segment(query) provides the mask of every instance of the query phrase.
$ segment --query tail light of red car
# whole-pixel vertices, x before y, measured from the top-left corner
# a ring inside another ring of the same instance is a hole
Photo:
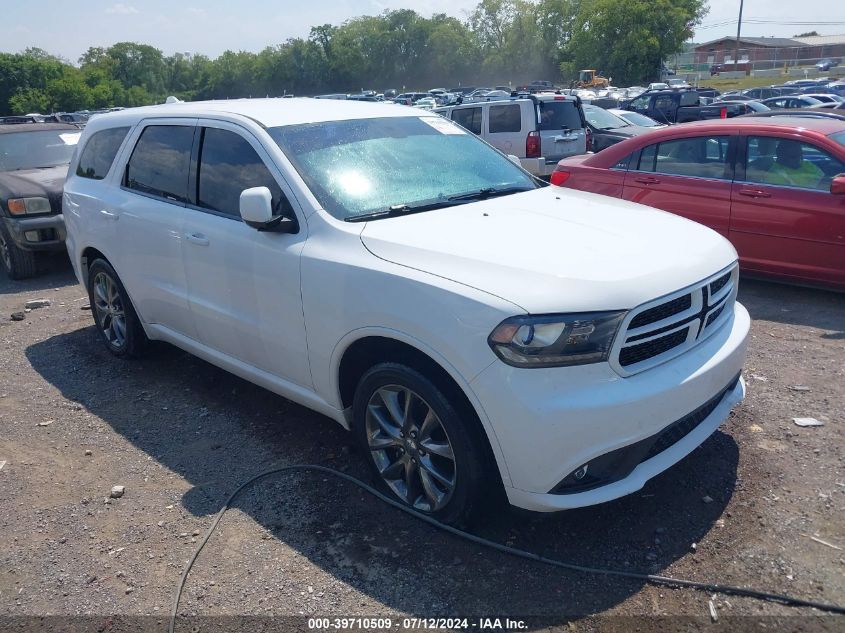
[[[563,186],[566,181],[568,180],[571,175],[571,172],[566,170],[559,166],[557,166],[555,170],[550,177],[550,184],[558,186]]]
[[[526,139],[526,158],[537,158],[541,157],[541,138],[538,131],[530,131]]]

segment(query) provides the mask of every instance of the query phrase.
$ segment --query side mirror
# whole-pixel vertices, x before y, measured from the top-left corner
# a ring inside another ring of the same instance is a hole
[[[521,167],[522,166],[519,158],[515,155],[511,154],[507,154],[507,158],[513,163],[517,166]]]
[[[239,209],[241,217],[246,224],[259,231],[287,233],[297,233],[299,229],[297,220],[283,215],[273,216],[272,195],[268,187],[255,187],[243,191],[240,196]]]
[[[830,189],[830,193],[836,195],[845,195],[845,174],[839,174],[832,179]]]

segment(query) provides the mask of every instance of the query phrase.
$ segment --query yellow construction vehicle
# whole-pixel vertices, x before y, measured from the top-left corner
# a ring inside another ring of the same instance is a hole
[[[578,88],[605,88],[609,86],[609,81],[607,78],[597,75],[597,71],[593,69],[579,70],[579,78],[575,85]]]

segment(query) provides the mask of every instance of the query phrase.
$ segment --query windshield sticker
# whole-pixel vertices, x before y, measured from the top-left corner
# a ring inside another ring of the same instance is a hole
[[[464,129],[448,120],[438,117],[422,117],[421,120],[436,130],[443,134],[450,135],[458,135],[467,134]]]
[[[73,146],[77,144],[81,135],[81,131],[76,133],[67,133],[59,135],[60,139],[67,145]]]

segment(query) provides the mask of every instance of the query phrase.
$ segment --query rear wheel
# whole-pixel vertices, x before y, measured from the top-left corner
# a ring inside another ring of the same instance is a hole
[[[20,249],[14,242],[9,235],[6,229],[0,223],[0,258],[9,278],[13,280],[19,280],[33,277],[36,273],[36,266],[35,255],[33,252]]]
[[[112,266],[103,259],[97,259],[90,265],[88,277],[89,299],[96,326],[105,345],[110,352],[119,357],[134,357],[142,352],[148,341],[140,321],[122,284]]]
[[[415,369],[396,363],[382,363],[368,370],[361,379],[356,390],[353,407],[355,432],[381,485],[401,502],[446,523],[467,524],[481,505],[485,475],[484,455],[479,443],[473,441],[474,428],[436,383]]]

